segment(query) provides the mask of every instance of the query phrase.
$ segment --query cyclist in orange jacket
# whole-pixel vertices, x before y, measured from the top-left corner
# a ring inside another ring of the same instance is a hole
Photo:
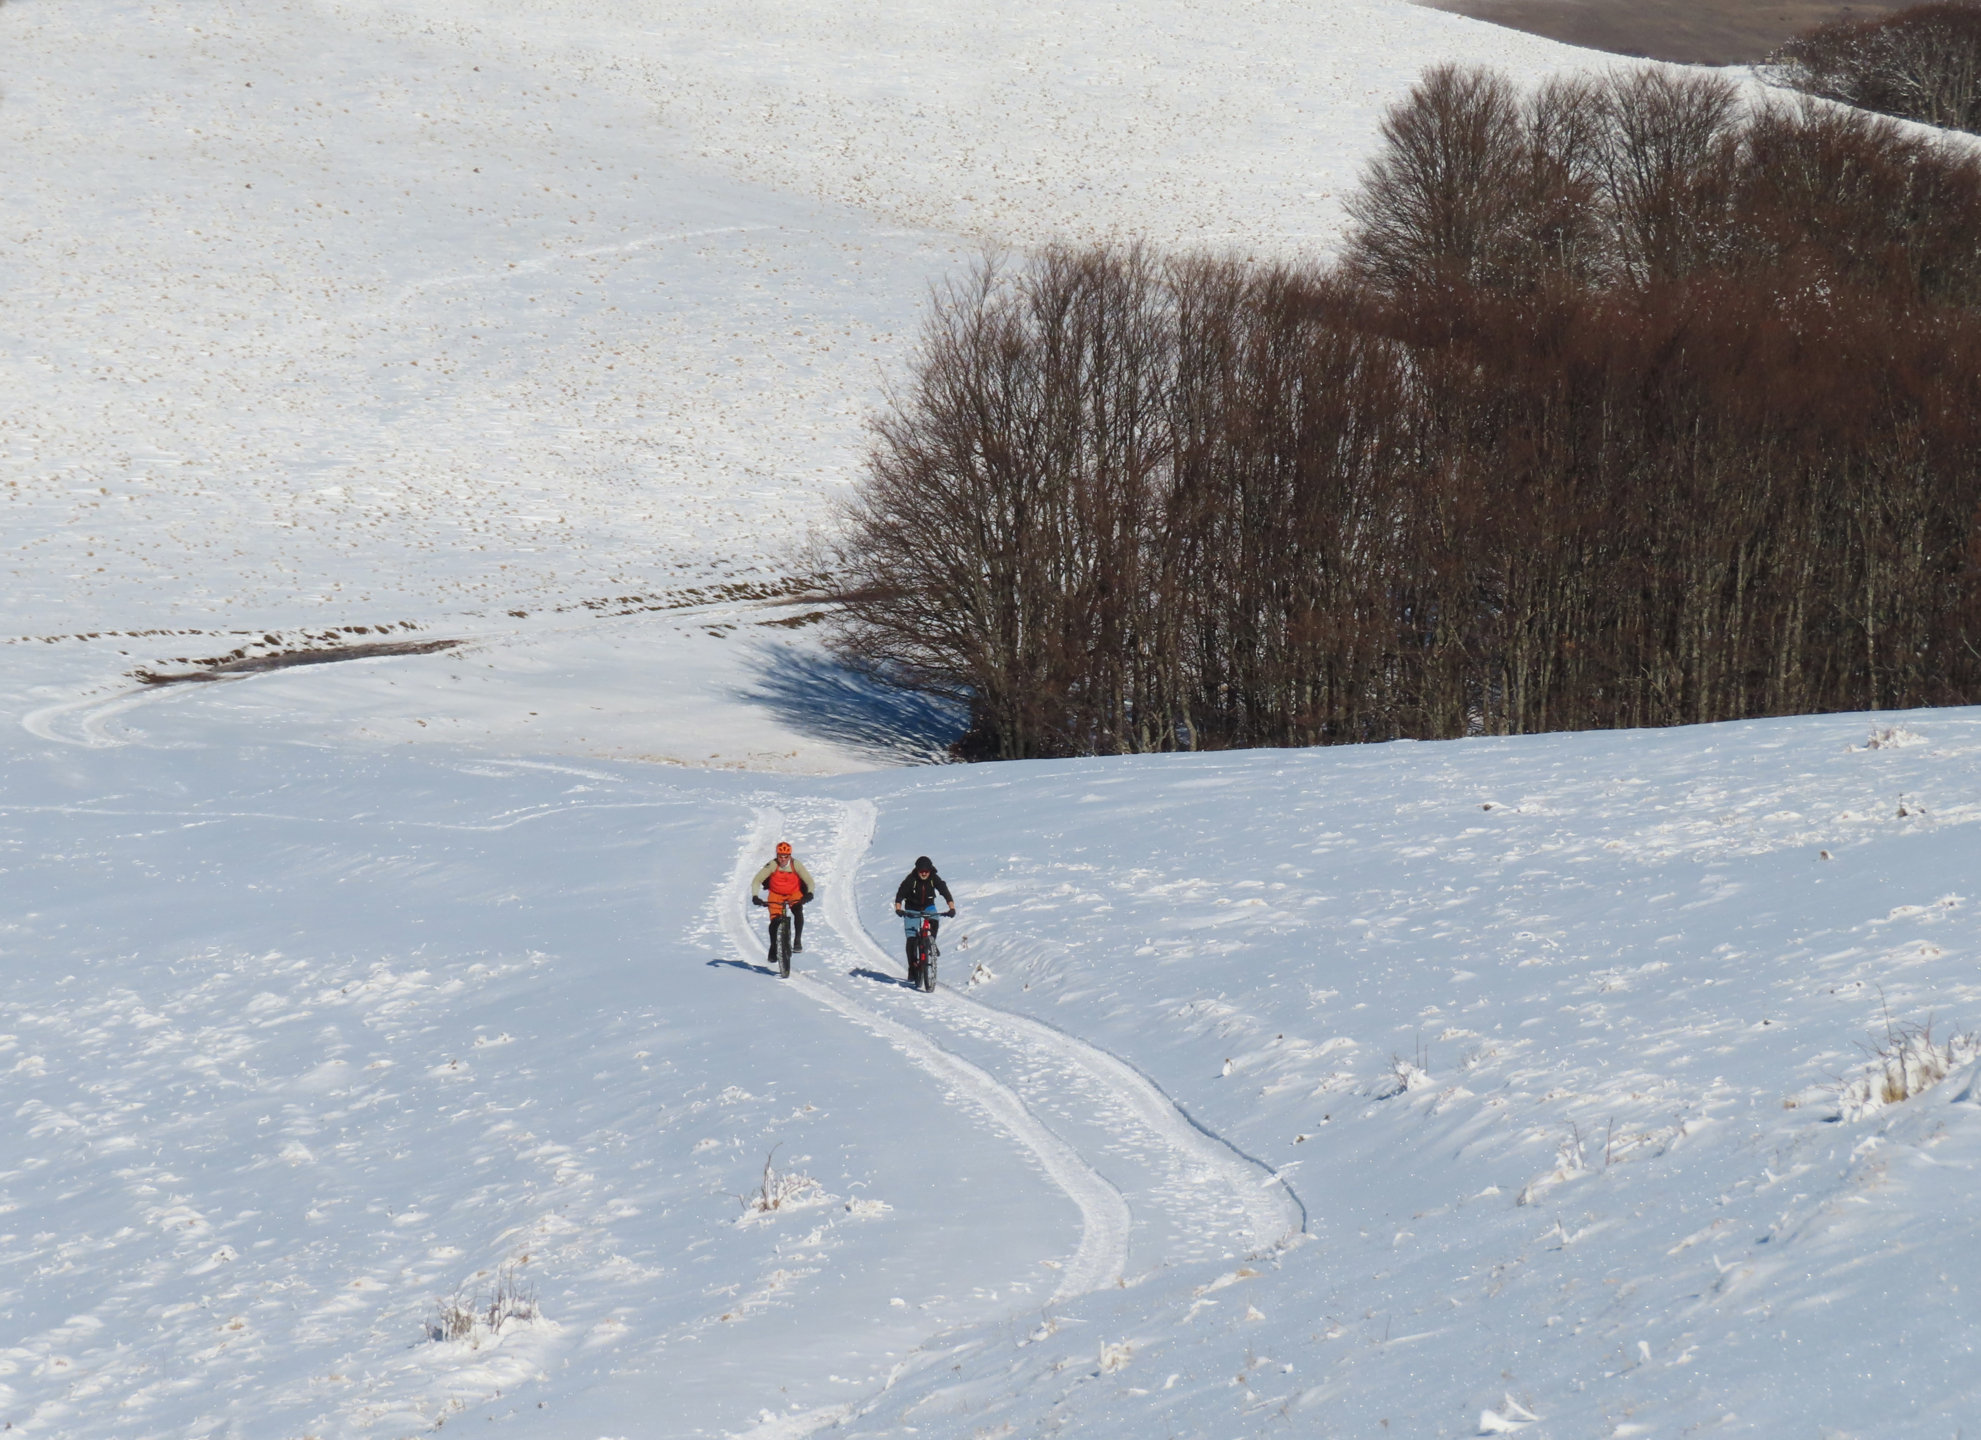
[[[796,858],[790,843],[779,841],[774,858],[757,872],[752,883],[752,904],[771,908],[773,919],[788,906],[792,917],[792,951],[803,951],[804,905],[814,897],[815,887],[810,871]]]

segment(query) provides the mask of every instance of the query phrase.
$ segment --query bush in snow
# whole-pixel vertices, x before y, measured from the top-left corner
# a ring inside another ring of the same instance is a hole
[[[798,1206],[809,1201],[823,1199],[823,1190],[817,1181],[806,1175],[794,1172],[776,1172],[773,1166],[775,1146],[764,1165],[758,1191],[738,1197],[744,1212],[742,1219],[748,1220]]]
[[[1125,1341],[1116,1343],[1103,1342],[1099,1357],[1099,1374],[1114,1374],[1126,1369],[1133,1357],[1134,1347],[1132,1342]]]
[[[1420,1042],[1410,1058],[1392,1054],[1390,1072],[1378,1086],[1376,1098],[1385,1099],[1430,1086],[1432,1082],[1428,1067],[1428,1052]]]

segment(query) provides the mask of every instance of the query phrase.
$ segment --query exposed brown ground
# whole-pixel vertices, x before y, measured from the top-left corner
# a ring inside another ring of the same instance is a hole
[[[264,655],[219,657],[197,662],[202,668],[190,671],[165,673],[142,670],[131,672],[134,678],[147,685],[165,685],[193,682],[210,682],[245,674],[261,673],[280,669],[375,657],[430,654],[461,645],[461,639],[371,642],[361,644],[282,651]]]
[[[1876,3],[1840,4],[1824,0],[1438,0],[1435,7],[1578,46],[1681,63],[1724,65],[1758,62],[1788,38],[1817,24],[1845,16],[1861,18],[1890,13],[1901,5]]]

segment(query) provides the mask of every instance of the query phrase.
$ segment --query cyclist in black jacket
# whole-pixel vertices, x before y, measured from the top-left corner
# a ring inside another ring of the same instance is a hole
[[[956,914],[955,903],[949,887],[935,870],[929,856],[920,856],[915,860],[913,869],[898,885],[894,901],[895,914],[902,915],[906,911],[917,915],[933,911],[937,892],[948,903],[946,917],[953,918]],[[914,944],[912,938],[907,941],[907,953],[911,964],[914,958]],[[939,928],[939,922],[931,917],[930,924],[931,940]]]

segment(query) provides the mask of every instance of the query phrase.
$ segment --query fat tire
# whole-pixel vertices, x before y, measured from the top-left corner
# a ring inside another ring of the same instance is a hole
[[[777,969],[781,978],[789,978],[791,971],[791,924],[789,915],[779,917],[772,922],[772,945]]]

